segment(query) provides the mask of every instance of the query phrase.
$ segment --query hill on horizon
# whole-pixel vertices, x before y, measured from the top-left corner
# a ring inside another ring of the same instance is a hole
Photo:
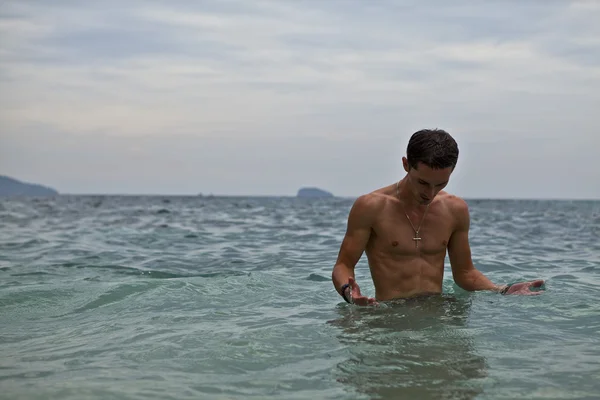
[[[52,188],[35,183],[28,183],[4,175],[0,175],[0,196],[4,197],[23,196],[54,196],[59,195],[58,191]]]
[[[306,187],[300,189],[297,194],[297,197],[308,198],[324,198],[333,197],[335,196],[331,193],[327,191],[314,187]]]

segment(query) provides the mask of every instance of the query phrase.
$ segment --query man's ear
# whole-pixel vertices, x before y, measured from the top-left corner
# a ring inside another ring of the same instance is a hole
[[[410,166],[406,157],[402,157],[402,161],[404,169],[407,172],[409,172],[410,168]]]

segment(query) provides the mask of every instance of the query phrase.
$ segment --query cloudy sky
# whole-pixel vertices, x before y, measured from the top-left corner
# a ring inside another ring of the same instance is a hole
[[[402,178],[401,161],[409,136],[419,128],[446,128],[458,141],[462,156],[447,190],[465,197],[528,198],[600,198],[600,1],[435,1],[291,0],[137,1],[19,0],[0,3],[0,174],[52,186],[64,193],[213,194],[236,195],[294,195],[301,186],[319,186],[341,196],[356,196]]]

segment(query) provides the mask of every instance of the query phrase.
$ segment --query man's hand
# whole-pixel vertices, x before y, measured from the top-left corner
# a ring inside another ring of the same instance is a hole
[[[361,306],[374,305],[378,305],[378,304],[375,298],[369,298],[361,294],[359,286],[356,282],[354,278],[349,277],[348,284],[349,282],[349,289],[347,289],[350,293],[350,297],[351,303]]]
[[[544,284],[544,280],[537,280],[533,281],[523,282],[511,284],[507,291],[502,294],[508,295],[510,294],[525,295],[537,295],[541,294],[544,290],[540,290]]]

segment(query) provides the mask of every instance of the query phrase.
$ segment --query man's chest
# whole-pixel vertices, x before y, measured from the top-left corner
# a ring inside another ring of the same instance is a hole
[[[438,213],[432,213],[421,221],[410,221],[406,215],[398,213],[388,214],[387,218],[381,218],[373,227],[373,234],[371,242],[371,247],[376,248],[380,252],[393,256],[403,257],[408,256],[445,254],[452,230],[451,222],[446,215]]]

